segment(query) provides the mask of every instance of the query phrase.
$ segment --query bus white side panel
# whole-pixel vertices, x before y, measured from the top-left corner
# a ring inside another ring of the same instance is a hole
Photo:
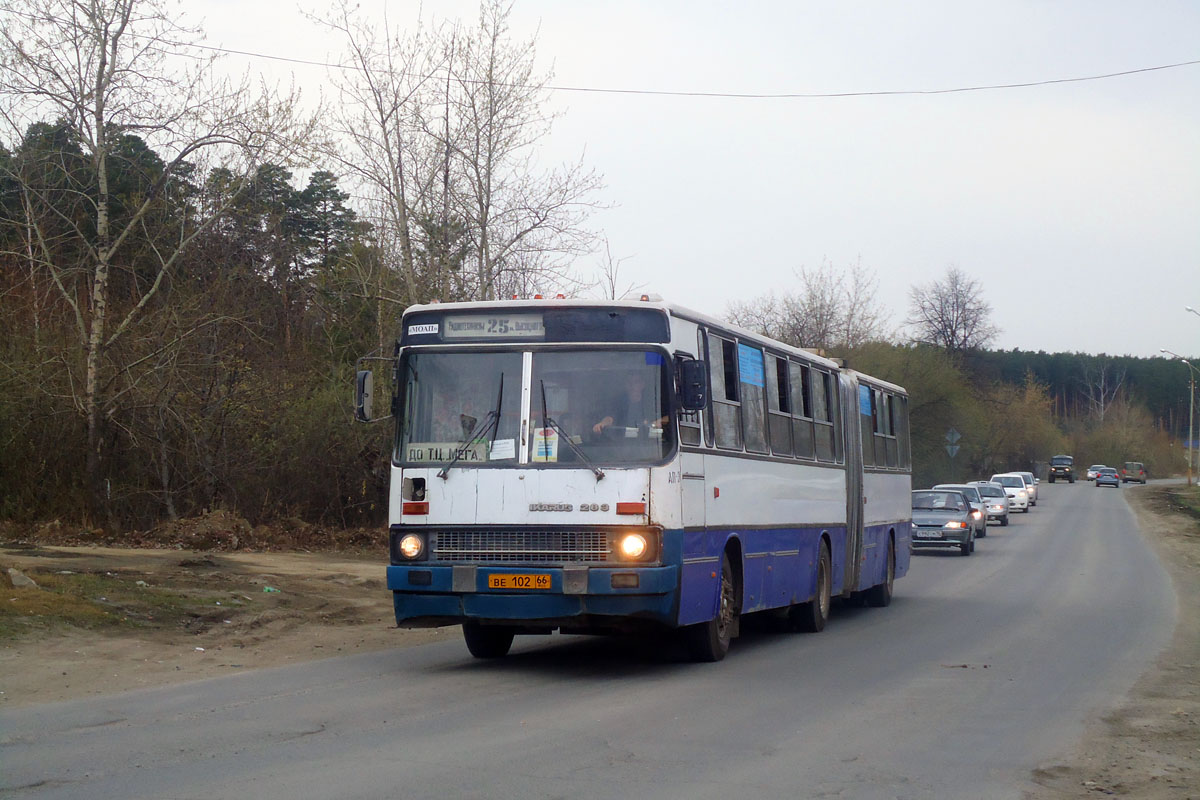
[[[799,463],[788,463],[728,457],[710,453],[704,457],[706,525],[711,528],[736,528],[745,526],[818,525],[842,526],[846,524],[845,474],[843,470]]]
[[[869,472],[864,475],[864,494],[866,498],[866,505],[864,511],[864,525],[869,527],[911,519],[911,479],[909,474],[890,473],[888,474]]]

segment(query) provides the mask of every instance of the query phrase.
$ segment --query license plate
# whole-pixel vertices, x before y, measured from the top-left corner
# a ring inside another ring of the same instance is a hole
[[[941,539],[941,531],[922,531],[918,530],[914,534],[916,538],[925,539]]]
[[[494,574],[488,576],[488,589],[541,590],[551,590],[551,576],[546,574]]]

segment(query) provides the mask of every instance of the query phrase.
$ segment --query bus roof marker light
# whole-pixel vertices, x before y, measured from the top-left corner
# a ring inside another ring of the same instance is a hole
[[[618,502],[616,505],[616,513],[619,515],[641,515],[645,513],[645,508],[646,504],[643,502]]]

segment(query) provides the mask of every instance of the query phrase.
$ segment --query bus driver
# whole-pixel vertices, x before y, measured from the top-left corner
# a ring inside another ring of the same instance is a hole
[[[613,404],[613,412],[605,416],[592,426],[593,433],[602,434],[604,430],[613,426],[628,428],[662,428],[669,420],[668,416],[659,416],[660,409],[653,392],[646,391],[647,377],[641,370],[627,373],[625,380],[624,391]]]

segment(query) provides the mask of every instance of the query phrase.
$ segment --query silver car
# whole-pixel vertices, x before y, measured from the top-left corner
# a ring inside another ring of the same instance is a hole
[[[1029,494],[1030,506],[1036,506],[1038,499],[1038,488],[1039,480],[1030,472],[1017,472],[1017,474],[1023,477],[1027,485],[1027,489]]]
[[[914,549],[933,547],[953,547],[958,549],[963,556],[970,556],[974,549],[974,522],[971,516],[973,510],[966,498],[960,491],[940,490],[918,490],[912,492],[912,545]]]
[[[981,538],[986,537],[988,514],[986,504],[977,487],[969,484],[940,484],[933,486],[934,490],[950,490],[961,491],[967,498],[973,509],[972,516],[975,522],[975,535]]]
[[[1003,486],[987,481],[972,481],[969,485],[975,486],[984,500],[988,519],[995,519],[1003,526],[1009,526],[1009,500]]]

